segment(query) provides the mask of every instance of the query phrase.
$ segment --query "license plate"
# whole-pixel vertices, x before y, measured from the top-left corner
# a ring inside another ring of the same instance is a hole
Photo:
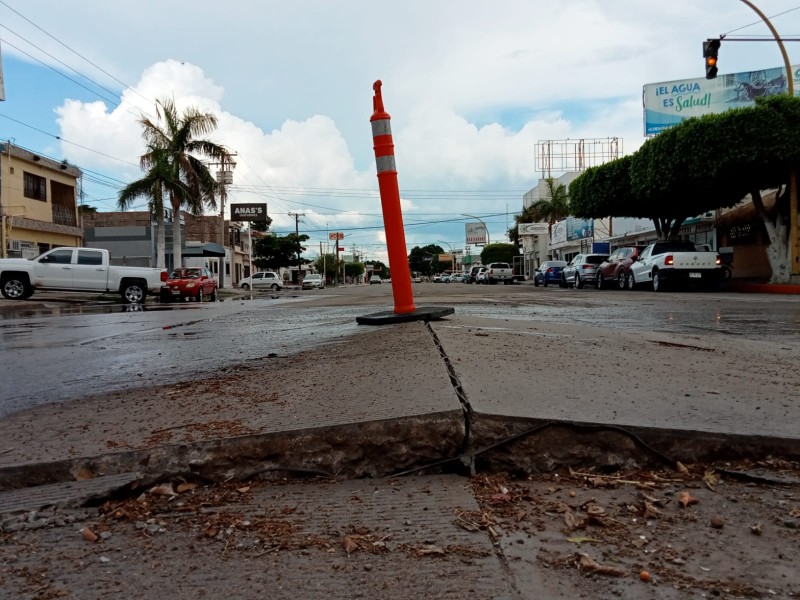
[[[180,295],[180,290],[178,289],[173,289],[172,292],[173,295]]]
[[[702,278],[702,273],[696,272],[690,272],[689,275],[690,278]]]

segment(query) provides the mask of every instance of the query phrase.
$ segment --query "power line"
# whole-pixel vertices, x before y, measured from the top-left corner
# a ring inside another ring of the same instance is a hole
[[[731,33],[744,29],[751,26],[764,23],[760,20],[744,26],[736,28],[725,33],[720,36],[726,36]],[[767,18],[772,19],[800,9],[800,6],[798,6],[776,14]]]

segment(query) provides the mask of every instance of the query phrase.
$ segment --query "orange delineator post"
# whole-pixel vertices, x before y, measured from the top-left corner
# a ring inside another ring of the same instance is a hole
[[[373,86],[375,94],[373,98],[374,111],[370,119],[372,128],[379,186],[391,274],[395,314],[413,313],[416,309],[413,299],[410,270],[406,253],[406,246],[394,152],[394,147],[390,123],[391,117],[384,109],[381,91],[382,82],[378,79]]]

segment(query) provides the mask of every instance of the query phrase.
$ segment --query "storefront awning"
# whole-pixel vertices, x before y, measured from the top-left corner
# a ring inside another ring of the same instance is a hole
[[[225,250],[222,245],[216,243],[208,242],[207,243],[187,244],[187,246],[182,249],[182,257],[225,257]]]

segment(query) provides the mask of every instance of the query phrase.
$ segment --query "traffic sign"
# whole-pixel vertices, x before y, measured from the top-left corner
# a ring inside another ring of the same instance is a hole
[[[343,232],[330,232],[329,235],[329,240],[340,240],[344,239],[345,236]]]

